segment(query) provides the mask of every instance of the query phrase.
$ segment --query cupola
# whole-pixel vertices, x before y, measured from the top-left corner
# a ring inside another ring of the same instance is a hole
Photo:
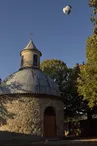
[[[42,53],[37,49],[32,40],[30,40],[26,47],[20,52],[21,58],[21,68],[25,68],[29,67],[34,68],[40,68],[40,56],[42,56]]]

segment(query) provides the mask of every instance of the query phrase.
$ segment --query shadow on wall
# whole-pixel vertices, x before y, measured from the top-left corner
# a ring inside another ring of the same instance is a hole
[[[9,98],[11,97],[7,95],[8,93],[11,94],[12,94],[13,91],[18,92],[16,91],[20,91],[17,93],[21,92],[19,93],[24,93],[25,92],[26,93],[30,91],[24,90],[24,85],[20,84],[21,83],[15,82],[11,83],[11,85],[5,85],[7,84],[3,82],[0,87],[1,98],[0,99],[0,125],[5,125],[7,121],[7,119],[14,119],[15,114],[13,113],[11,113],[8,111],[7,110],[4,104],[5,104],[10,100],[18,100],[14,98],[12,99],[13,98]],[[4,98],[4,96],[2,99],[2,94],[6,94],[4,95],[8,98]]]
[[[9,95],[6,95],[7,98],[2,97],[2,92],[3,94],[10,93],[14,90],[19,90],[23,91],[23,85],[18,84],[20,83],[15,82],[10,85],[6,85],[5,83],[1,84],[0,89],[1,93],[0,104],[0,127],[2,125],[6,125],[7,123],[7,119],[14,119],[15,114],[14,113],[10,113],[6,108],[5,104],[8,102],[10,101],[8,100],[14,100],[12,99],[17,100],[13,98],[13,99],[7,96]]]
[[[7,123],[7,119],[13,119],[15,115],[15,114],[8,112],[6,108],[3,104],[5,104],[3,103],[8,101],[3,101],[5,100],[1,99],[0,104],[0,125],[5,125]]]

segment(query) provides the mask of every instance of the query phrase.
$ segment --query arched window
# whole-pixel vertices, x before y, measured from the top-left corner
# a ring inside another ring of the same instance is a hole
[[[38,57],[35,53],[33,56],[33,65],[36,66],[37,66],[38,62]]]

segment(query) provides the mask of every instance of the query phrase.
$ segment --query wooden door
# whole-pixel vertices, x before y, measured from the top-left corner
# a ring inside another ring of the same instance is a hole
[[[47,137],[55,137],[56,135],[56,116],[49,116],[45,115],[44,118],[44,136]]]

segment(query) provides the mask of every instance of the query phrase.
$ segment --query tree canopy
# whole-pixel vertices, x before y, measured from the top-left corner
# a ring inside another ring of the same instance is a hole
[[[55,59],[50,59],[52,60],[45,60],[41,63],[40,67],[44,73],[48,75],[58,84],[61,94],[62,97],[63,95],[64,86],[66,86],[67,75],[68,73],[68,69],[66,65],[63,61]]]
[[[78,90],[79,94],[83,96],[84,100],[86,100],[87,101],[90,108],[92,109],[97,106],[97,31],[96,33],[97,27],[97,15],[96,17],[97,11],[97,0],[89,0],[89,6],[93,8],[93,9],[91,17],[91,22],[92,20],[94,27],[93,25],[94,30],[92,36],[88,37],[86,44],[86,64],[84,64],[84,65],[80,67],[80,72],[78,80]]]
[[[85,101],[86,99],[88,102],[89,107],[91,108],[97,105],[97,35],[95,34],[92,35],[92,36],[87,39],[86,52],[86,64],[80,67],[80,72],[78,80],[78,90],[79,94],[83,96]]]

